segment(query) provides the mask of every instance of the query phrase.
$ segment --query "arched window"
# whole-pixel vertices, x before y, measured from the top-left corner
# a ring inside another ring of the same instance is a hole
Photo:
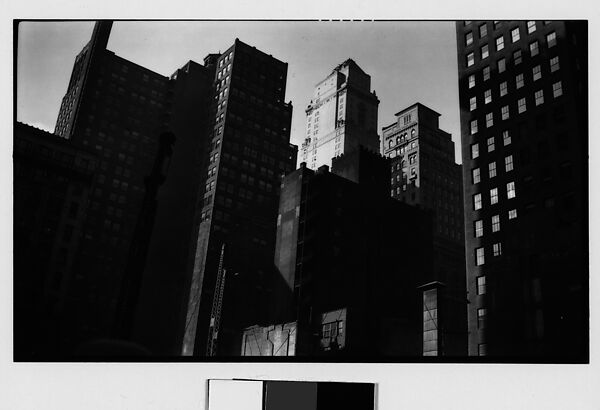
[[[392,148],[393,146],[393,141],[391,138],[389,141],[389,148]]]

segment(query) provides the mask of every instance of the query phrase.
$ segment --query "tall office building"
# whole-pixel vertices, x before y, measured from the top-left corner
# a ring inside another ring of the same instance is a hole
[[[403,202],[433,211],[434,269],[423,289],[424,333],[423,355],[440,355],[463,356],[467,354],[466,347],[467,337],[464,245],[462,201],[462,179],[461,166],[456,164],[454,146],[450,134],[438,128],[440,114],[421,104],[416,103],[396,113],[396,121],[382,129],[383,154],[391,160],[391,196]],[[435,319],[428,313],[433,310],[437,312]]]
[[[227,273],[222,306],[217,354],[239,354],[243,327],[253,324],[265,314],[265,281],[272,271],[280,183],[282,175],[294,169],[298,147],[289,143],[292,105],[285,102],[287,64],[236,39],[235,43],[217,58],[211,124],[208,137],[212,144],[208,152],[207,178],[203,196],[199,205],[199,228],[194,240],[196,246],[182,350],[183,355],[205,355],[211,322],[211,311],[221,252],[224,244],[223,267]]]
[[[371,89],[371,78],[352,59],[348,59],[339,65],[323,80],[316,85],[313,97],[306,110],[307,118],[306,134],[301,149],[300,160],[313,170],[323,165],[331,166],[331,159],[356,148],[360,145],[374,152],[379,152],[379,138],[377,134],[377,116],[379,100]]]
[[[587,23],[583,21],[457,21],[460,112],[461,118],[468,298],[469,354],[499,357],[524,357],[543,360],[588,361],[588,303],[587,174]]]

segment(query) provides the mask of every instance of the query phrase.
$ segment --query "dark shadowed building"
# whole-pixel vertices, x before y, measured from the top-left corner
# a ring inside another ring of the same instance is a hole
[[[439,128],[439,114],[418,102],[395,114],[397,118],[395,122],[383,128],[382,154],[390,158],[391,170],[391,196],[403,202],[433,211],[434,267],[432,274],[423,290],[423,354],[427,356],[467,356],[467,314],[465,272],[463,211],[461,166],[455,163],[454,145],[449,134]]]
[[[462,144],[468,298],[469,355],[527,358],[533,360],[588,361],[588,269],[587,158],[588,122],[587,21],[462,21],[456,23]]]

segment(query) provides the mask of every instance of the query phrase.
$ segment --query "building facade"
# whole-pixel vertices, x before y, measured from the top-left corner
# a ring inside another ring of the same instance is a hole
[[[400,201],[433,211],[434,269],[429,280],[434,288],[424,287],[424,305],[424,355],[438,355],[465,356],[467,343],[466,296],[462,199],[462,177],[461,166],[455,163],[454,145],[449,134],[438,127],[440,114],[421,104],[416,103],[396,113],[396,121],[382,129],[382,154],[390,159],[391,171],[391,196]],[[432,327],[432,315],[427,312],[434,308],[437,316]]]
[[[462,142],[468,299],[469,355],[586,361],[588,356],[588,304],[587,169],[588,110],[587,101],[587,23],[582,21],[457,21],[459,89]]]
[[[312,99],[306,110],[307,118],[306,135],[301,148],[300,161],[306,163],[309,168],[316,169],[322,165],[331,166],[331,159],[344,153],[356,148],[360,145],[378,153],[379,139],[377,132],[377,117],[379,100],[371,89],[370,78],[352,59],[348,59],[339,65],[323,80],[316,85]]]

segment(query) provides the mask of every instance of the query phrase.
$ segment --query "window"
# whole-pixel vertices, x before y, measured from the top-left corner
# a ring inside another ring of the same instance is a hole
[[[492,217],[492,232],[496,232],[500,231],[500,220],[499,215],[495,215],[493,216]]]
[[[470,107],[470,111],[474,111],[476,108],[477,107],[476,102],[476,97],[471,97],[469,101]]]
[[[471,155],[472,159],[475,159],[479,157],[479,148],[478,143],[476,143],[471,145]]]
[[[523,74],[518,74],[516,77],[516,89],[519,89],[523,87],[524,85],[524,78]]]
[[[487,151],[489,152],[493,152],[495,148],[495,142],[494,137],[489,137],[487,140]]]
[[[513,43],[517,42],[520,38],[520,32],[518,27],[511,30],[511,35],[512,43]]]
[[[508,130],[504,130],[502,134],[503,138],[503,145],[506,146],[511,144],[511,138],[510,134]]]
[[[538,65],[534,67],[533,68],[533,81],[537,81],[537,80],[541,79],[542,75],[541,74],[541,67],[542,66]]]
[[[470,75],[468,78],[469,89],[474,87],[475,85],[475,75]]]
[[[554,72],[560,69],[559,62],[559,57],[557,56],[550,59],[550,71],[553,72]]]
[[[490,165],[488,166],[489,170],[489,177],[490,179],[495,177],[497,175],[496,170],[496,163],[495,161],[488,164]]]
[[[528,34],[530,34],[536,31],[536,22],[534,21],[527,21],[527,30]]]
[[[502,59],[498,60],[497,64],[498,68],[498,73],[503,73],[506,69],[506,61],[503,57]]]
[[[533,57],[539,54],[539,50],[538,43],[539,42],[535,41],[531,43],[530,44],[529,46],[531,57]]]
[[[487,26],[485,23],[479,26],[479,32],[480,38],[484,38],[487,34]]]
[[[474,233],[476,238],[484,236],[483,235],[483,220],[478,220],[474,222]]]
[[[515,66],[519,65],[522,61],[522,51],[520,50],[515,50],[513,54],[513,62]]]
[[[553,97],[556,98],[562,95],[563,93],[562,88],[562,84],[560,80],[559,82],[557,82],[552,85],[553,93]]]
[[[489,55],[489,49],[487,44],[481,47],[481,58],[482,60],[488,57]]]
[[[507,198],[510,199],[515,198],[516,196],[515,184],[514,182],[511,182],[507,183]]]
[[[517,210],[515,209],[511,209],[513,210],[509,210],[508,214],[508,218],[509,220],[517,218]]]
[[[478,344],[478,356],[487,356],[487,344],[485,343],[482,343]]]
[[[494,188],[490,189],[490,204],[493,205],[498,203],[498,188]]]
[[[500,84],[500,95],[501,97],[506,95],[507,93],[507,82],[505,81]]]
[[[473,204],[474,210],[480,210],[482,207],[482,197],[481,193],[480,193],[473,195]]]
[[[479,266],[484,265],[485,261],[484,249],[482,246],[481,248],[477,248],[475,249],[476,257],[476,266]]]
[[[518,113],[522,113],[526,111],[526,99],[524,98],[520,98],[517,103],[518,107]]]
[[[472,32],[468,32],[465,37],[465,42],[467,47],[473,43],[473,34]]]
[[[546,36],[547,44],[548,48],[550,48],[556,45],[556,34],[554,31]]]
[[[476,278],[477,290],[477,295],[482,295],[486,293],[486,277],[484,276],[480,276]]]
[[[494,243],[492,246],[493,252],[493,256],[496,257],[501,256],[502,252],[501,244],[499,241],[498,243]]]
[[[470,66],[474,65],[474,53],[472,52],[467,55],[467,67],[472,67]]]
[[[486,128],[489,128],[493,126],[493,113],[489,112],[491,113],[486,114]]]
[[[470,124],[470,129],[471,135],[476,134],[478,131],[478,127],[477,120],[472,120]]]
[[[543,90],[539,90],[535,92],[535,105],[538,106],[544,103],[544,101]]]
[[[487,104],[491,102],[492,102],[491,90],[486,90],[484,93],[484,103]]]
[[[510,106],[506,105],[502,107],[501,108],[501,119],[504,120],[509,119],[509,107]]]
[[[473,184],[476,184],[480,182],[480,168],[475,168],[473,169],[472,170],[472,180]]]
[[[513,170],[514,168],[513,161],[513,157],[514,156],[510,155],[506,157],[505,158],[505,171],[508,172]]]
[[[491,67],[487,66],[483,68],[483,81],[486,81],[490,79],[490,68]]]
[[[503,36],[499,36],[501,37],[496,38],[496,50],[499,51],[503,49],[504,47],[504,40]]]

